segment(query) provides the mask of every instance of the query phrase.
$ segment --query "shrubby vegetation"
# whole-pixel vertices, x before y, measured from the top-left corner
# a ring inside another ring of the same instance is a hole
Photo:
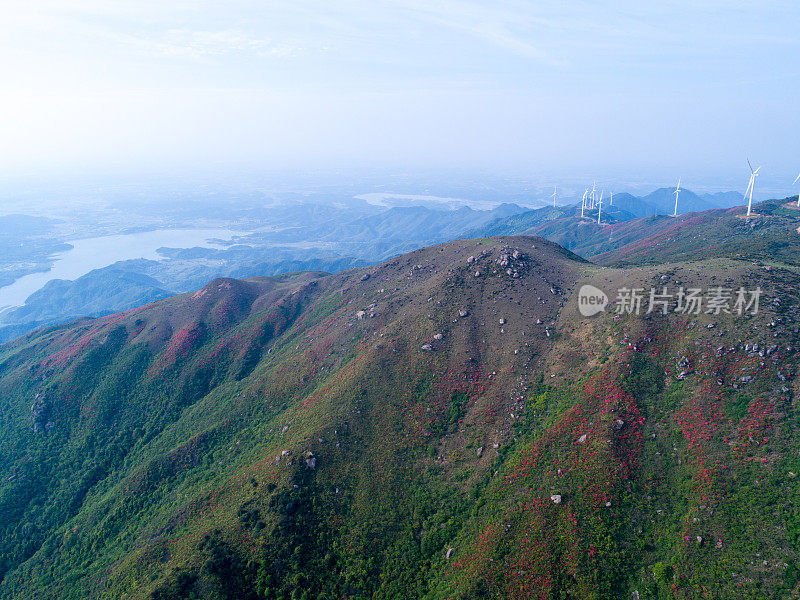
[[[593,324],[595,338],[578,349],[570,322],[549,337],[527,311],[544,316],[543,297],[553,298],[552,316],[561,300],[539,273],[475,283],[473,255],[486,249],[464,241],[447,271],[419,254],[364,279],[289,277],[236,290],[240,283],[218,280],[195,294],[126,314],[44,331],[0,348],[0,598],[284,599],[507,598],[577,599],[648,598],[789,599],[800,585],[800,511],[796,508],[798,419],[793,397],[795,362],[790,336],[768,354],[742,350],[745,326],[729,320],[726,338],[676,317],[642,320],[599,317]],[[571,269],[569,258],[560,252],[549,268]],[[502,310],[502,334],[494,324]]]

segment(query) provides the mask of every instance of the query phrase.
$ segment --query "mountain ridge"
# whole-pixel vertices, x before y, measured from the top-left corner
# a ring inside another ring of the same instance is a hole
[[[732,260],[601,268],[544,238],[502,237],[452,242],[411,252],[376,266],[337,274],[305,273],[247,280],[217,279],[198,290],[115,315],[39,330],[0,347],[0,408],[6,424],[0,431],[0,511],[8,517],[0,527],[1,598],[275,598],[279,597],[438,598],[621,597],[678,593],[687,598],[704,598],[703,586],[726,598],[751,598],[762,590],[787,597],[798,585],[789,567],[765,570],[752,563],[756,551],[771,564],[796,564],[799,522],[789,501],[796,492],[795,426],[797,310],[773,299],[790,297],[800,286],[795,271]],[[765,289],[764,311],[745,320],[732,315],[579,314],[575,290],[588,283],[602,290],[660,285],[711,287],[717,279]]]

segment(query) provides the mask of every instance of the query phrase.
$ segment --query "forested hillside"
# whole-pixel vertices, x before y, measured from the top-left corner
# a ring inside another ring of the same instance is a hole
[[[415,251],[377,266],[337,274],[307,273],[245,280],[217,279],[196,292],[168,298],[125,313],[40,330],[0,347],[0,598],[198,598],[217,599],[382,598],[794,598],[799,592],[800,511],[795,504],[800,470],[800,414],[797,406],[798,274],[793,265],[774,261],[768,270],[750,261],[724,258],[603,269],[539,237],[507,237],[459,241]],[[577,291],[586,283],[605,291],[612,301],[620,288],[762,289],[759,310],[706,312],[606,311],[589,318],[578,312]]]

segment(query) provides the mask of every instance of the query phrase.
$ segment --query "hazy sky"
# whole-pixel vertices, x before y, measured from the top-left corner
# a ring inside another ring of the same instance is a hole
[[[669,0],[662,2],[610,1],[319,0],[202,1],[4,0],[0,9],[0,156],[2,172],[104,167],[145,168],[220,163],[283,166],[461,166],[531,171],[552,176],[591,173],[604,169],[623,175],[683,173],[685,177],[746,178],[746,157],[763,166],[765,180],[791,181],[800,169],[800,5],[797,1]]]

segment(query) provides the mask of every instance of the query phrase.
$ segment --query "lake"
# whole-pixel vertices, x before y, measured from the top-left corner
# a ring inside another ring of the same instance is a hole
[[[73,246],[70,250],[53,255],[54,263],[49,271],[29,274],[0,289],[0,310],[10,307],[23,305],[27,298],[53,279],[73,280],[93,270],[105,267],[119,261],[134,259],[162,260],[164,258],[157,252],[159,248],[223,247],[220,241],[230,241],[233,237],[244,233],[225,229],[170,229],[95,237],[68,241]]]

